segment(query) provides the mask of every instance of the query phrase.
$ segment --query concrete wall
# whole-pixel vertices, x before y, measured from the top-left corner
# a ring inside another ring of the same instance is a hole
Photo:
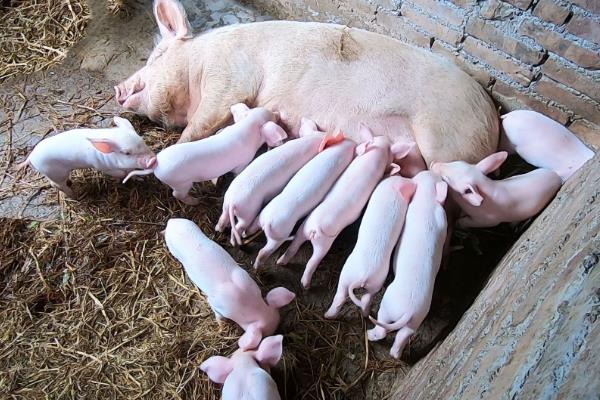
[[[251,2],[282,18],[333,22],[383,33],[415,44],[454,61],[484,86],[500,104],[504,111],[527,108],[542,112],[564,124],[590,144],[600,148],[600,0],[372,0],[256,0]]]

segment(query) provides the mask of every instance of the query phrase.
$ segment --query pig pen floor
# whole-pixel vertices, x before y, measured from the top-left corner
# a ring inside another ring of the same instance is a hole
[[[218,185],[196,185],[203,202],[197,207],[184,206],[173,199],[168,190],[152,177],[124,185],[92,171],[78,171],[71,176],[78,200],[64,199],[34,172],[14,170],[40,138],[50,133],[80,126],[110,126],[112,115],[121,112],[114,103],[112,85],[140,67],[149,53],[156,28],[150,13],[150,1],[128,2],[126,15],[111,16],[101,1],[89,3],[92,14],[85,36],[70,52],[65,62],[45,72],[11,78],[0,86],[0,142],[2,154],[0,172],[0,394],[14,398],[174,398],[218,399],[219,391],[197,367],[207,356],[232,353],[239,331],[231,323],[219,328],[202,295],[184,275],[181,267],[168,253],[159,234],[169,217],[185,217],[197,222],[208,235],[223,245],[242,266],[249,267],[263,241],[262,237],[238,250],[227,245],[227,237],[213,232],[228,179]],[[302,291],[299,280],[310,250],[305,246],[290,267],[276,267],[273,259],[257,273],[249,271],[265,291],[280,284],[296,292],[297,300],[283,310],[284,360],[272,371],[284,399],[377,399],[389,397],[390,384],[448,334],[477,295],[494,266],[522,230],[503,226],[494,230],[456,231],[449,265],[438,276],[430,314],[398,362],[388,357],[391,338],[381,343],[367,343],[365,331],[370,325],[350,306],[337,321],[325,321],[322,316],[333,296],[339,271],[356,238],[357,224],[344,231],[314,277],[312,290]],[[256,11],[228,0],[199,2],[183,1],[196,32],[225,24],[269,19]],[[167,131],[142,118],[126,113],[155,151],[177,140],[178,132]]]

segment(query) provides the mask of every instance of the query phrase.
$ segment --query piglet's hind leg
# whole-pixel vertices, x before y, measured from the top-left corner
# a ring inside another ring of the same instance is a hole
[[[414,330],[406,326],[399,330],[396,334],[394,342],[390,351],[390,355],[398,360],[402,352],[410,337],[414,334]]]
[[[311,257],[308,261],[305,270],[301,279],[301,283],[305,289],[309,288],[311,283],[312,277],[319,265],[322,260],[326,255],[330,249],[336,237],[330,237],[322,235],[318,235],[312,239],[313,253]]]
[[[341,308],[347,300],[348,286],[343,284],[340,282],[336,293],[332,303],[330,307],[326,312],[324,316],[328,319],[332,319],[337,316]]]
[[[173,196],[184,203],[188,205],[194,206],[200,204],[200,199],[195,198],[189,195],[189,192],[193,184],[178,186],[179,187],[173,187]]]

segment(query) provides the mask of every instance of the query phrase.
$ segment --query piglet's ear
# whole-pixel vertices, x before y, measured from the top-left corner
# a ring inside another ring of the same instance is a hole
[[[318,132],[318,129],[316,123],[308,118],[302,117],[299,132],[299,136],[301,137]]]
[[[355,154],[356,156],[360,156],[366,153],[368,150],[370,142],[362,142],[356,146],[355,150]]]
[[[330,134],[325,135],[319,147],[319,152],[323,151],[326,148],[342,142],[345,140],[345,136],[343,132],[339,131],[332,135]]]
[[[398,164],[392,163],[390,165],[389,176],[392,176],[397,174],[400,172],[401,168]]]
[[[118,146],[112,141],[107,139],[92,139],[88,138],[88,139],[95,148],[99,151],[105,154],[109,154],[114,152],[118,150]]]
[[[216,383],[222,384],[226,379],[233,369],[233,362],[229,358],[220,356],[213,356],[206,360],[200,365],[200,369],[207,374],[210,380]]]
[[[113,116],[113,120],[116,126],[122,129],[129,129],[135,131],[134,127],[132,125],[129,120],[126,119],[118,116]]]
[[[360,122],[359,134],[362,141],[368,142],[373,140],[374,136],[372,130],[364,124]]]
[[[280,308],[288,304],[295,298],[295,294],[287,289],[283,287],[277,287],[268,292],[266,296],[266,301],[268,305],[276,308]]]
[[[489,156],[481,160],[476,166],[482,173],[486,175],[496,170],[503,164],[509,154],[505,151],[500,151]]]
[[[238,122],[246,117],[246,116],[250,110],[248,106],[246,104],[242,103],[238,103],[231,106],[230,110],[233,116],[234,122]]]
[[[283,141],[287,138],[286,132],[277,124],[271,121],[269,121],[263,125],[260,130],[261,136],[266,140],[268,147],[275,147],[281,145]]]
[[[443,205],[446,199],[448,190],[448,186],[446,182],[442,181],[440,181],[436,183],[436,200],[439,204]]]
[[[407,179],[400,183],[399,190],[402,196],[409,204],[415,192],[417,187],[415,183],[411,180]]]
[[[175,0],[154,0],[154,15],[159,27],[161,35],[163,39],[183,39],[190,38],[192,30],[187,17],[185,10],[179,1]]]
[[[283,337],[284,336],[280,335],[273,336],[267,337],[263,339],[254,355],[254,357],[259,364],[264,367],[265,366],[274,367],[278,363],[281,358],[282,354],[282,345]]]
[[[399,160],[404,158],[416,147],[416,143],[414,142],[396,142],[398,143],[394,143],[391,147],[391,151],[394,160]]]

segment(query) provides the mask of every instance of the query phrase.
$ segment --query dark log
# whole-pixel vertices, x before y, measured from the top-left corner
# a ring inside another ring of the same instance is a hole
[[[565,184],[553,201],[506,254],[473,304],[450,335],[404,376],[397,379],[390,398],[421,399],[600,399],[600,330],[598,324],[600,309],[600,232],[600,155],[599,153]]]

